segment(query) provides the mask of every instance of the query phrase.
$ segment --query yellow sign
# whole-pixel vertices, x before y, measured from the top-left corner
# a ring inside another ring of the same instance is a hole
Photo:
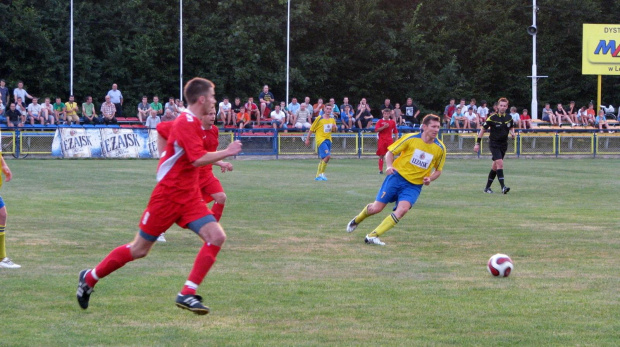
[[[620,75],[620,24],[583,24],[582,61],[582,74],[593,75]]]

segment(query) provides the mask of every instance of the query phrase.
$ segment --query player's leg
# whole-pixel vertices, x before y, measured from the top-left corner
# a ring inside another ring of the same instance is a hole
[[[188,227],[199,235],[204,242],[196,257],[191,271],[181,291],[178,295],[176,301],[176,305],[181,308],[189,310],[197,314],[203,315],[209,313],[210,309],[202,304],[202,297],[196,294],[196,290],[202,282],[215,262],[218,254],[226,239],[226,235],[220,225],[216,221],[214,216],[210,214],[192,222],[187,224]]]
[[[347,232],[353,232],[362,221],[369,217],[382,211],[386,207],[386,203],[379,201],[374,201],[374,202],[365,206],[360,213],[349,222],[347,226]]]
[[[388,216],[370,233],[366,236],[365,241],[366,243],[384,245],[378,238],[396,225],[412,206],[411,202],[402,200],[398,202],[397,206],[395,211]]]
[[[211,209],[216,220],[217,221],[219,222],[223,213],[227,197],[223,191],[211,194],[211,198],[214,200],[214,204],[212,205]]]
[[[382,185],[377,194],[374,202],[365,206],[361,212],[349,222],[346,229],[349,233],[354,231],[360,223],[368,217],[378,213],[382,211],[388,203],[396,201],[398,195],[399,187],[400,175],[396,174],[392,174],[386,176]]]
[[[4,202],[0,196],[0,268],[5,268],[16,269],[21,267],[20,265],[13,263],[11,259],[7,257],[6,251],[5,230],[6,223],[7,217],[7,211]]]
[[[502,188],[502,192],[503,194],[507,194],[510,190],[510,188],[505,185],[505,182],[503,166],[503,159],[505,155],[507,149],[507,145],[500,148],[501,157],[493,162],[496,168],[497,172],[497,177],[500,184]]]

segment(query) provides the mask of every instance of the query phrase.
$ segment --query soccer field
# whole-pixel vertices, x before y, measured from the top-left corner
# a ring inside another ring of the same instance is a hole
[[[218,174],[229,198],[221,222],[229,237],[214,267],[198,291],[212,311],[208,316],[197,316],[174,306],[174,299],[185,280],[201,243],[196,235],[175,225],[166,235],[169,242],[155,245],[149,257],[130,263],[97,284],[87,311],[80,310],[75,297],[78,271],[96,265],[110,250],[133,239],[140,216],[155,183],[156,160],[8,160],[15,177],[1,191],[9,212],[6,236],[8,256],[23,267],[18,270],[0,269],[0,346],[271,346],[360,345],[377,346],[452,345],[559,345],[617,346],[620,340],[620,276],[616,265],[620,258],[619,183],[620,163],[617,159],[508,159],[505,164],[506,182],[512,189],[508,195],[482,193],[491,159],[448,159],[441,177],[424,189],[416,206],[382,238],[386,247],[364,245],[363,239],[390,211],[366,219],[352,235],[345,232],[346,225],[375,195],[384,177],[379,175],[375,160],[335,159],[327,167],[328,182],[313,181],[318,160],[238,160],[232,173]],[[509,278],[495,279],[486,271],[487,258],[498,252],[510,255],[516,266]]]

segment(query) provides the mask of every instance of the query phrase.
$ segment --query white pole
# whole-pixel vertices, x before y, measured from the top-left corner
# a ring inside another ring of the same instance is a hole
[[[286,74],[286,103],[288,106],[289,100],[289,80],[290,58],[290,4],[291,0],[288,0],[288,6],[287,27],[287,53]]]
[[[532,49],[533,64],[532,62],[532,90],[531,111],[532,119],[538,119],[538,112],[537,89],[537,85],[538,77],[537,73],[536,56],[536,33],[532,35],[533,44]],[[532,15],[533,21],[532,26],[536,28],[536,15],[537,9],[536,0],[533,0],[533,10]]]
[[[70,14],[70,95],[73,95],[73,40],[74,42],[73,35],[73,0],[71,0],[70,7],[71,7]]]
[[[182,19],[183,15],[183,2],[184,1],[180,0],[180,71],[179,75],[180,81],[180,100],[183,100],[183,23]]]

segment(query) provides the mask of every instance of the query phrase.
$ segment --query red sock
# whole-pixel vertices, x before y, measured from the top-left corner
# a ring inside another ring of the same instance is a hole
[[[133,260],[130,249],[130,245],[126,244],[118,247],[112,251],[91,271],[85,276],[85,281],[90,287],[94,287],[98,280],[105,277],[114,271],[122,267],[127,263]]]
[[[379,170],[382,171],[383,171],[383,168],[384,160],[382,156],[381,158],[379,158],[378,162]]]
[[[216,220],[219,222],[223,213],[223,212],[225,205],[225,204],[214,203],[211,209]]]
[[[215,263],[216,257],[221,248],[221,247],[205,243],[200,250],[195,259],[194,265],[184,286],[181,292],[182,295],[196,294],[196,290],[203,280],[214,263]]]

